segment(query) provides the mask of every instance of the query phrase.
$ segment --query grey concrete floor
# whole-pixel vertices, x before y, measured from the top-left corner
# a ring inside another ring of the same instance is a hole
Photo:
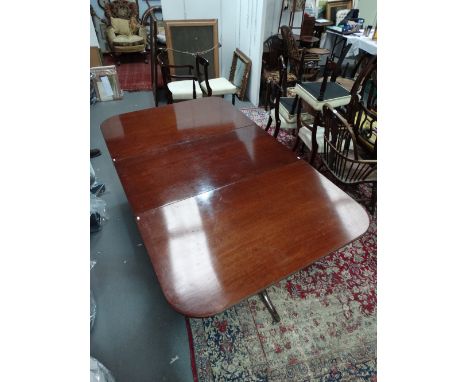
[[[106,191],[101,197],[106,201],[109,219],[100,232],[91,234],[90,257],[97,262],[91,272],[91,286],[97,305],[97,314],[90,337],[91,342],[90,353],[111,371],[117,382],[192,381],[189,345],[184,317],[173,310],[166,301],[160,288],[136,225],[133,219],[130,207],[110,157],[100,130],[100,124],[112,115],[154,107],[152,92],[125,92],[123,100],[97,103],[91,107],[90,146],[101,150],[102,155],[91,160],[98,181],[105,183]],[[252,107],[251,103],[236,100],[236,107]]]

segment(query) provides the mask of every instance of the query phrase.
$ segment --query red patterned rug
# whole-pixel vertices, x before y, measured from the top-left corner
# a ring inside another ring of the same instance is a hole
[[[191,346],[192,364],[195,381],[205,382],[212,381],[327,381],[377,381],[376,350],[376,293],[377,237],[376,216],[375,212],[367,233],[359,239],[273,286],[267,290],[281,317],[280,324],[273,324],[270,315],[258,297],[254,296],[215,316],[203,319],[186,319]],[[262,109],[241,109],[244,113],[260,126],[265,126],[268,116]],[[282,130],[279,135],[279,141],[291,147],[295,137]],[[369,190],[364,188],[361,192],[368,194]]]
[[[121,65],[117,65],[114,59],[111,55],[107,54],[104,57],[104,65],[116,65],[119,80],[121,89],[127,91],[133,91],[152,90],[151,77],[151,69],[149,58],[148,59],[148,64],[145,64],[143,55],[137,54],[127,54],[121,56]]]

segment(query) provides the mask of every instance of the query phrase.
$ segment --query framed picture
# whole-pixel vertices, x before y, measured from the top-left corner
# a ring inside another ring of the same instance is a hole
[[[229,81],[234,84],[238,88],[236,93],[239,99],[243,101],[247,89],[248,79],[250,73],[252,62],[243,52],[238,49],[233,53],[233,58],[229,77]]]
[[[345,9],[352,9],[352,0],[348,0],[344,1],[337,1],[327,2],[326,7],[326,13],[325,18],[332,21],[335,26],[336,22],[336,15],[337,11]]]
[[[200,19],[198,20],[167,20],[164,22],[165,28],[165,34],[169,65],[194,65],[195,61],[193,55],[186,53],[195,53],[210,50],[202,56],[209,61],[208,74],[209,78],[215,78],[219,77],[219,57],[218,24],[217,19]],[[174,74],[187,74],[181,69],[179,73],[176,70]]]
[[[119,82],[115,65],[106,66],[94,67],[90,69],[91,76],[97,99],[100,101],[108,101],[113,100],[122,99],[123,95]]]

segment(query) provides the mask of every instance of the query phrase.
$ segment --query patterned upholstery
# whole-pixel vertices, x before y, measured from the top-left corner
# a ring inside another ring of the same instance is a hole
[[[131,46],[140,45],[144,42],[142,37],[137,35],[125,36],[127,35],[116,35],[116,36],[113,40],[114,45],[123,46]]]
[[[127,0],[115,0],[105,3],[105,15],[108,21],[108,26],[106,30],[107,40],[112,51],[116,53],[122,53],[145,52],[147,37],[147,32],[145,27],[140,25],[139,20],[139,12],[138,5],[135,1]],[[130,35],[123,33],[118,33],[121,31],[115,28],[115,19],[119,19],[120,24],[124,20],[128,20],[128,28],[123,28],[130,31]],[[110,20],[114,21],[112,24]]]
[[[265,73],[264,78],[265,78],[267,82],[272,82],[270,81],[277,82],[279,81],[279,70],[274,70],[272,71],[265,71]],[[287,73],[287,83],[294,83],[297,81],[297,77],[292,73]]]

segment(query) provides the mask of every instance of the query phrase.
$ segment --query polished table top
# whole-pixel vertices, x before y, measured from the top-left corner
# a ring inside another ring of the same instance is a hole
[[[114,161],[141,154],[145,152],[206,137],[217,134],[232,131],[240,127],[253,125],[252,121],[223,100],[216,97],[211,100],[203,99],[196,103],[190,102],[180,102],[171,106],[144,110],[127,113],[111,117],[101,124],[101,130],[111,155]]]
[[[104,121],[101,128],[133,211],[146,248],[165,296],[174,309],[189,316],[204,317],[218,313],[306,266],[357,238],[367,230],[369,223],[368,215],[362,207],[313,168],[301,160],[222,99],[211,97],[117,116]]]

